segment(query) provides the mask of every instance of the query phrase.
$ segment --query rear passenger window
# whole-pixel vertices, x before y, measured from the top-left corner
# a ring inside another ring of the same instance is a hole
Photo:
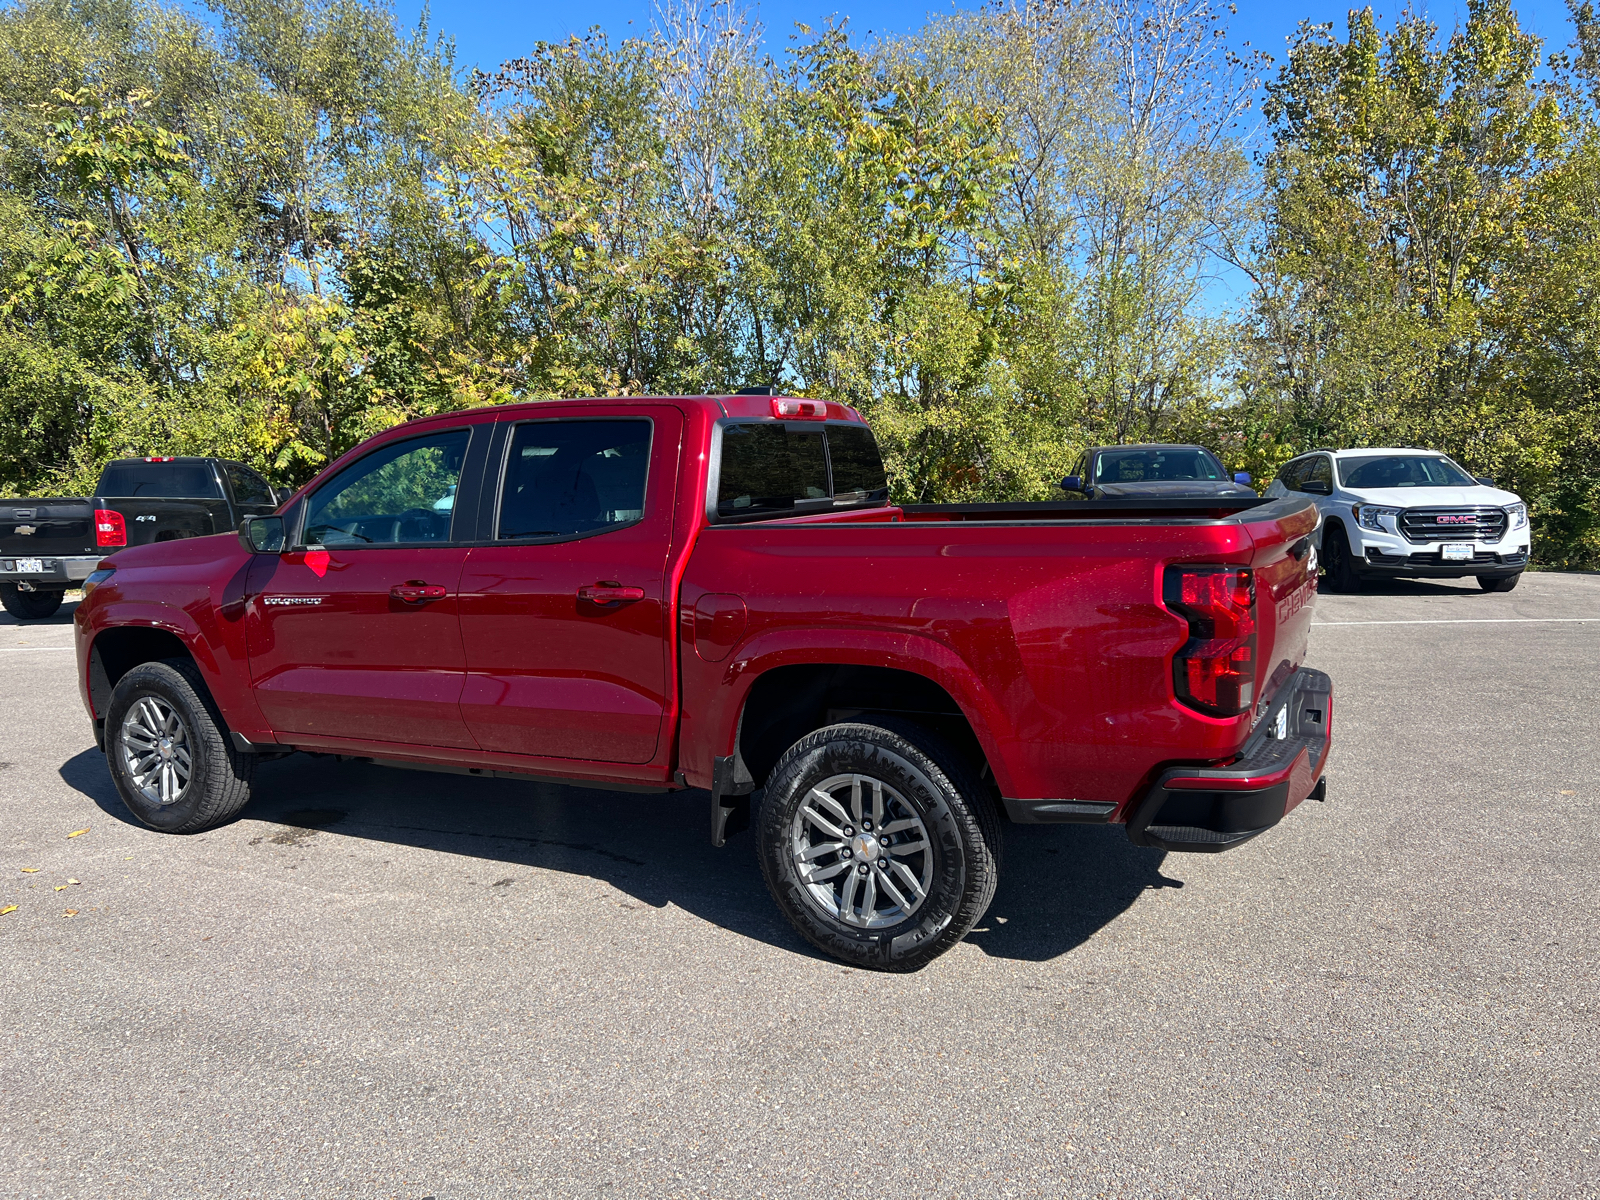
[[[652,428],[649,419],[616,420],[567,420],[532,422],[516,426],[509,445],[496,537],[505,540],[559,537],[599,533],[642,519]]]

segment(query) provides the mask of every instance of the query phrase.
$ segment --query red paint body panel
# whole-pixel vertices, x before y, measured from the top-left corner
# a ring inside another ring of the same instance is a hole
[[[126,549],[103,561],[118,568],[111,580],[95,590],[73,615],[80,691],[91,718],[104,717],[95,711],[89,692],[89,664],[94,639],[109,628],[153,628],[171,632],[187,647],[232,728],[255,740],[270,740],[270,726],[261,713],[251,686],[245,628],[247,580],[253,559],[231,534],[152,544]]]
[[[1236,755],[1276,687],[1304,658],[1316,581],[1302,545],[1315,526],[1315,509],[1285,500],[1241,513],[1116,514],[1065,505],[959,510],[866,509],[725,526],[707,521],[709,450],[718,420],[771,418],[770,396],[540,402],[475,412],[469,422],[649,414],[656,422],[644,518],[600,535],[546,543],[465,542],[451,547],[333,550],[322,579],[294,554],[250,557],[231,536],[146,547],[116,555],[117,574],[78,609],[80,657],[103,628],[142,623],[171,628],[190,646],[230,725],[251,738],[310,749],[623,783],[711,785],[714,758],[733,753],[743,705],[760,675],[780,665],[837,664],[898,668],[938,683],[967,717],[1006,797],[1115,801],[1120,816],[1167,766],[1223,764]],[[1256,572],[1258,708],[1233,719],[1208,718],[1173,697],[1173,657],[1188,640],[1188,623],[1161,603],[1163,571],[1173,563],[1237,565]],[[345,455],[300,494],[379,444],[463,417],[454,413],[395,429]],[[447,588],[445,599],[415,606],[389,596],[390,587],[417,579]],[[600,605],[578,597],[584,586],[639,588],[644,596]],[[323,596],[318,606],[265,606],[271,594]],[[852,411],[830,403],[828,420],[860,420]],[[497,485],[499,464],[489,462],[486,487]]]
[[[467,551],[460,547],[372,547],[327,549],[321,574],[306,562],[310,554],[261,555],[250,576],[247,627],[253,685],[261,710],[281,740],[294,741],[294,735],[364,738],[455,748],[476,747],[461,714],[460,702],[466,675],[457,592]],[[413,582],[445,589],[443,599],[413,604],[391,594],[393,588]]]

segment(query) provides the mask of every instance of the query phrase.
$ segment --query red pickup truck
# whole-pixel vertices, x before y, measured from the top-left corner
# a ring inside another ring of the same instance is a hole
[[[715,844],[755,814],[758,854],[773,897],[803,936],[842,961],[888,970],[915,970],[961,939],[982,915],[995,890],[1003,821],[1122,823],[1136,845],[1213,852],[1246,842],[1323,788],[1331,718],[1330,679],[1302,665],[1316,584],[1315,509],[1304,496],[907,506],[891,504],[877,443],[857,412],[832,402],[743,394],[730,396],[537,402],[442,415],[395,428],[350,451],[269,516],[251,517],[233,534],[128,548],[101,562],[74,617],[81,691],[120,795],[143,822],[171,833],[195,832],[234,818],[249,799],[253,766],[265,756],[304,750],[477,775],[532,777],[621,790],[706,789]]]

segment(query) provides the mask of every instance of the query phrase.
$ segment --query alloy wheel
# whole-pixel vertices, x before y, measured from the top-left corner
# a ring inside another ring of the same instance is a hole
[[[193,765],[190,735],[175,707],[158,696],[147,695],[139,698],[129,709],[122,723],[121,734],[123,761],[131,784],[148,800],[159,805],[171,805],[182,798],[191,781]]]
[[[922,818],[899,791],[877,778],[854,773],[832,776],[812,788],[799,805],[789,829],[790,853],[808,901],[826,916],[854,929],[873,929],[896,925],[913,915],[926,900],[934,872],[933,844]]]

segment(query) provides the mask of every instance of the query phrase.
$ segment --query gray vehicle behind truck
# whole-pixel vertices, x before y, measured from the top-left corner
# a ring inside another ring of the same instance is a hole
[[[45,619],[57,612],[67,589],[77,586],[105,556],[123,548],[235,530],[245,517],[271,514],[282,497],[259,473],[241,463],[207,457],[150,457],[115,460],[105,466],[93,497],[67,497],[0,499],[0,604],[17,619]]]

